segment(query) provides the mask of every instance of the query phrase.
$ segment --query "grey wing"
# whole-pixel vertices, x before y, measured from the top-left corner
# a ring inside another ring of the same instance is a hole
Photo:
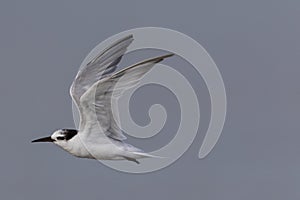
[[[83,112],[88,115],[95,111],[96,115],[89,120],[97,120],[97,123],[102,130],[101,131],[107,136],[114,139],[118,140],[122,140],[126,139],[118,125],[116,121],[118,117],[118,114],[113,115],[112,111],[112,107],[111,100],[113,94],[115,98],[119,97],[126,90],[137,85],[144,75],[157,63],[161,61],[165,58],[172,56],[174,54],[170,54],[161,56],[146,60],[126,68],[107,77],[97,82],[81,97],[80,102],[81,107],[84,108]],[[81,124],[81,128],[86,129],[94,129],[90,126],[95,123],[88,122],[90,123]]]
[[[129,35],[119,40],[110,46],[89,62],[86,66],[79,70],[72,84],[70,89],[70,93],[73,99],[79,108],[80,98],[94,83],[98,81],[106,74],[111,73],[115,70],[117,65],[126,51],[128,47],[133,41],[133,35]]]

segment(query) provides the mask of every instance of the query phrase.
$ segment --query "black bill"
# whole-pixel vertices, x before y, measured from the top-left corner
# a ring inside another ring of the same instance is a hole
[[[46,137],[38,139],[32,141],[32,143],[39,142],[53,142],[54,140],[49,136],[50,137]]]

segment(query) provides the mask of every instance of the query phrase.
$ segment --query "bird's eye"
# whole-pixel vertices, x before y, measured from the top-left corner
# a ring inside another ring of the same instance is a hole
[[[64,140],[64,137],[59,136],[58,138],[57,136],[57,140]]]

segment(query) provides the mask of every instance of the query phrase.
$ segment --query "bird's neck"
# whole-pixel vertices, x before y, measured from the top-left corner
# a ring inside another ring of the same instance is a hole
[[[73,155],[77,157],[89,157],[90,153],[88,151],[85,147],[85,146],[82,142],[82,141],[78,135],[75,135],[74,137],[66,142],[66,144],[59,146],[63,149]]]

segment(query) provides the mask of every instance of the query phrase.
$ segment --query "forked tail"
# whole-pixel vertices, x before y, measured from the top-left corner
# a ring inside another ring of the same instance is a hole
[[[136,162],[134,163],[140,164],[140,162],[136,159],[147,158],[165,158],[163,157],[157,156],[149,154],[150,153],[140,152],[131,152],[134,156],[131,157],[127,156],[123,156],[126,160]]]

